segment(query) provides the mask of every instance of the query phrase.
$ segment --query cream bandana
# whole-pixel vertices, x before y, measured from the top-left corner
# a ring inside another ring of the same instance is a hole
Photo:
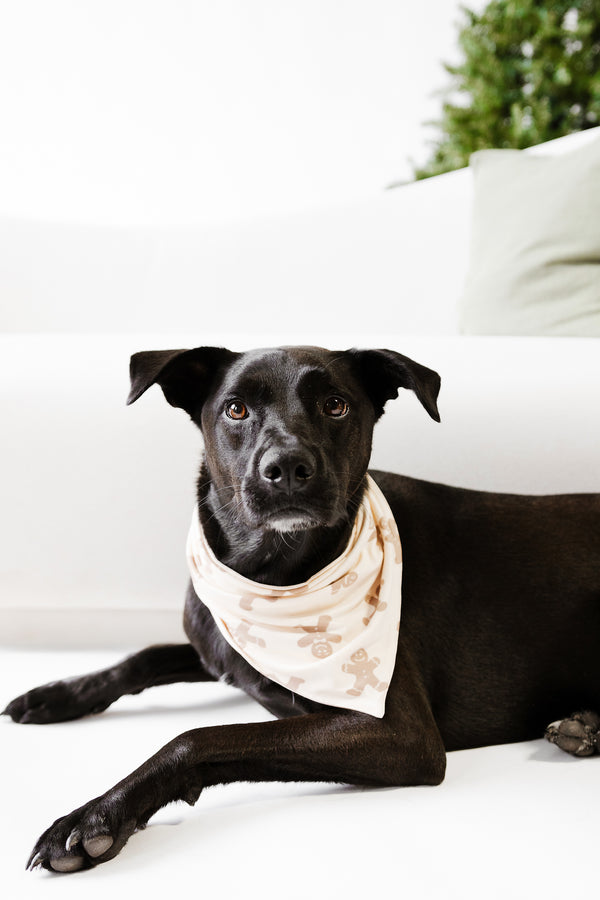
[[[343,554],[303,584],[282,587],[258,584],[238,574],[218,561],[211,550],[201,528],[197,508],[194,513],[187,543],[188,562],[195,591],[211,612],[220,631],[229,644],[259,672],[292,691],[310,699],[329,705],[361,711],[377,717],[384,716],[386,694],[395,664],[400,617],[402,561],[400,539],[391,509],[375,482],[367,475],[368,483],[349,542]]]

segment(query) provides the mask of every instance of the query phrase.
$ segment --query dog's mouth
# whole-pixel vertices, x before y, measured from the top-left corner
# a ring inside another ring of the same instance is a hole
[[[292,496],[285,498],[272,498],[252,490],[243,490],[241,497],[242,503],[249,524],[255,527],[282,533],[295,532],[330,526],[338,521],[344,510],[338,510],[337,498],[322,496],[315,498]]]
[[[290,507],[290,508],[274,511],[264,517],[263,526],[269,530],[284,533],[296,532],[310,529],[318,527],[325,523],[313,513],[298,508]]]

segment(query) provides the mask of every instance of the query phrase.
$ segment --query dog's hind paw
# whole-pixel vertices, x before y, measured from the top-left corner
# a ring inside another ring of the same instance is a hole
[[[555,744],[565,752],[578,757],[587,757],[600,752],[600,716],[590,710],[573,714],[571,717],[554,722],[547,726],[545,733],[546,739]]]

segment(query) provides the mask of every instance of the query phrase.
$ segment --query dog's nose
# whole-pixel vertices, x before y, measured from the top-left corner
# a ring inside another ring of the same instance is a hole
[[[312,454],[305,450],[285,450],[274,448],[265,453],[259,465],[259,471],[262,479],[275,488],[289,493],[303,489],[314,475],[316,470],[316,463]]]

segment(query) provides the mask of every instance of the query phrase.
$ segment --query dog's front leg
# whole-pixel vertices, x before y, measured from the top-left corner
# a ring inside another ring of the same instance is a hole
[[[389,722],[358,713],[335,711],[323,712],[265,723],[210,727],[189,731],[177,737],[112,789],[54,823],[37,842],[28,865],[63,872],[86,868],[111,859],[121,850],[133,832],[142,827],[159,808],[178,799],[194,804],[204,787],[238,781],[323,781],[373,786],[435,784],[443,779],[445,758],[437,730],[427,735],[424,724],[410,719],[404,728],[393,727]]]
[[[123,695],[139,693],[148,687],[180,682],[208,681],[213,679],[202,666],[195,650],[188,644],[158,645],[147,648],[106,669],[84,675],[53,682],[33,689],[11,701],[3,712],[16,722],[26,724],[45,724],[75,719],[89,714],[101,712]]]

